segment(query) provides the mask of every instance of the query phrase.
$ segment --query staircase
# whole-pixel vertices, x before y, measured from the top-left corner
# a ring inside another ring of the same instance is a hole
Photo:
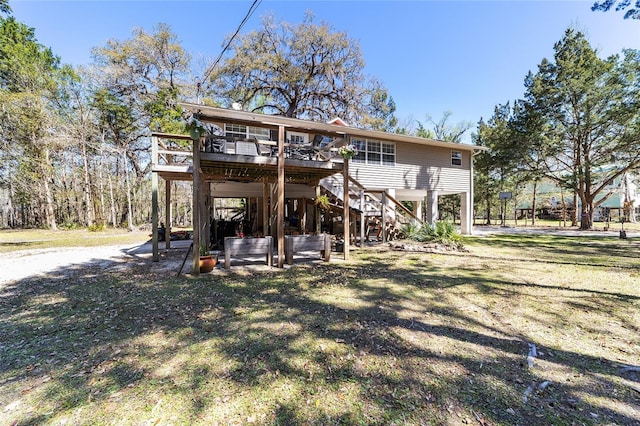
[[[380,239],[384,241],[391,240],[399,236],[402,225],[410,223],[422,225],[422,221],[403,205],[385,191],[369,191],[355,179],[350,176],[349,195],[348,205],[354,213],[359,214],[360,229],[351,231],[352,236],[360,235],[360,239],[368,241],[372,238]],[[342,212],[344,204],[344,181],[341,173],[324,179],[320,183],[322,193],[328,196],[333,210]]]

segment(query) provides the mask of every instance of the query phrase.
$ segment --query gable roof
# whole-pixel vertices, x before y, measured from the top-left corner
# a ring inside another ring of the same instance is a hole
[[[268,115],[252,112],[234,110],[189,103],[179,103],[185,109],[199,115],[201,119],[213,121],[221,121],[275,129],[283,125],[288,130],[319,134],[336,137],[358,137],[386,141],[414,143],[422,145],[447,148],[462,151],[475,151],[484,150],[488,148],[475,145],[442,141],[412,136],[358,128],[348,126],[342,120],[338,119],[341,123],[324,123],[272,115]]]
[[[328,124],[332,124],[348,127],[347,123],[342,119],[338,117],[335,117],[327,122]]]

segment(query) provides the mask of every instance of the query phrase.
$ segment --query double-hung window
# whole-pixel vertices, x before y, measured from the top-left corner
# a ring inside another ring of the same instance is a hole
[[[376,165],[381,165],[394,166],[396,161],[396,152],[394,143],[384,142],[375,140],[357,139],[352,139],[351,144],[357,149],[357,153],[353,158],[354,162]]]
[[[452,149],[451,154],[451,165],[454,166],[461,166],[462,164],[462,152],[460,151],[453,151]]]
[[[270,130],[267,128],[263,128],[251,126],[242,125],[238,124],[225,124],[225,136],[240,139],[254,139],[270,140]]]

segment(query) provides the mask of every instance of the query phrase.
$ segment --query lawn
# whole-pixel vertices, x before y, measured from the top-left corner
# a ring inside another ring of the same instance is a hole
[[[0,253],[21,250],[29,250],[46,249],[54,247],[71,247],[82,246],[87,247],[137,243],[148,240],[148,232],[138,231],[132,232],[122,229],[114,229],[108,228],[98,232],[90,232],[85,229],[61,230],[55,232],[41,229],[19,230],[0,230]]]
[[[230,273],[219,271],[196,278],[156,272],[144,264],[104,276],[94,268],[69,276],[61,271],[44,279],[23,280],[0,289],[0,418],[3,424],[117,424],[324,425],[331,424],[430,425],[625,425],[640,424],[640,241],[611,238],[499,235],[465,240],[468,251],[430,253],[391,251],[381,245],[353,252],[351,261],[250,273],[237,266]]]

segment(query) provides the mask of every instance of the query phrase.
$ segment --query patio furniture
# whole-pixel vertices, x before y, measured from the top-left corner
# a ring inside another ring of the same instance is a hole
[[[236,144],[235,154],[245,155],[256,156],[258,155],[257,146],[255,141],[237,141]]]

